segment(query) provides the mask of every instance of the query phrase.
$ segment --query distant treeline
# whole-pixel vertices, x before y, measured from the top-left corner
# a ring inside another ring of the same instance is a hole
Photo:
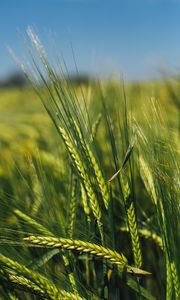
[[[29,83],[27,79],[24,75],[24,74],[19,72],[15,72],[4,78],[5,79],[0,80],[0,88],[7,87],[24,87],[28,85]],[[66,77],[67,82],[68,80],[72,83],[76,85],[84,84],[88,84],[91,80],[92,83],[93,79],[93,78],[88,75],[84,74],[73,74]]]
[[[23,86],[27,85],[27,80],[23,74],[24,73],[17,72],[13,72],[15,73],[12,73],[4,78],[5,79],[0,80],[0,87],[25,87]]]

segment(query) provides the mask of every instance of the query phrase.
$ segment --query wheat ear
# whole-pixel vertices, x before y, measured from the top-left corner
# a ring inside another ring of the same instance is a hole
[[[29,157],[30,170],[32,179],[32,189],[34,196],[34,202],[32,206],[32,213],[35,214],[37,213],[42,202],[42,188],[37,174],[36,169],[33,162],[31,157]]]
[[[154,183],[153,177],[150,169],[148,165],[142,156],[140,154],[139,159],[140,169],[140,173],[146,189],[149,194],[150,195],[152,200],[155,205],[157,204],[157,200],[155,188]]]
[[[100,113],[99,113],[97,118],[93,124],[92,123],[92,127],[91,140],[93,141],[95,138],[98,128],[102,118],[102,114]]]
[[[168,256],[166,256],[166,300],[172,300],[173,292],[173,283],[171,271],[171,267],[169,261]]]
[[[93,168],[94,173],[96,177],[97,182],[99,187],[100,192],[101,192],[105,207],[108,209],[109,199],[109,195],[107,185],[102,174],[101,170],[93,153],[90,147],[83,137],[80,129],[76,122],[74,120],[75,127],[79,136],[80,144],[81,142],[82,148],[83,148],[88,160],[89,160]]]
[[[160,247],[162,250],[163,248],[162,238],[156,234],[156,233],[146,229],[138,229],[139,234],[143,237],[147,239],[150,239],[154,241],[156,245]]]
[[[121,176],[121,178],[123,190],[124,197],[126,201],[127,211],[127,218],[130,235],[132,244],[134,260],[135,266],[139,268],[142,266],[142,254],[141,249],[139,236],[137,223],[135,210],[134,205],[135,204],[131,201],[130,205],[127,203],[129,199],[130,195],[130,190],[128,182],[124,180],[123,176]]]
[[[76,211],[77,203],[77,194],[76,196],[77,188],[77,177],[76,179],[73,175],[72,182],[72,186],[70,202],[69,209],[69,218],[68,233],[70,238],[74,237],[73,236],[74,227]]]
[[[136,267],[140,268],[142,265],[142,255],[141,250],[139,237],[137,224],[136,219],[135,211],[133,202],[131,202],[131,203],[128,209],[127,208],[127,213],[129,229],[131,237],[132,244],[133,250],[134,262]]]
[[[180,299],[180,283],[179,281],[177,269],[174,261],[170,263],[171,273],[173,283],[175,294],[175,299],[178,300]]]
[[[65,129],[61,127],[59,127],[60,132],[63,139],[67,147],[69,153],[76,167],[81,178],[84,183],[88,196],[90,200],[90,204],[92,209],[93,214],[95,217],[100,227],[102,226],[101,219],[101,211],[95,194],[92,187],[89,179],[86,172],[82,162],[74,146]]]
[[[28,216],[19,210],[17,209],[15,209],[14,212],[16,215],[25,221],[31,226],[32,226],[38,230],[41,234],[50,236],[52,235],[53,237],[53,233],[47,229],[42,225],[40,224],[32,218]],[[72,286],[72,288],[75,293],[77,293],[77,290],[74,275],[72,273],[68,273],[69,280]],[[66,253],[63,253],[62,257],[64,262],[65,267],[67,268],[69,265],[69,260],[66,255]]]
[[[90,212],[90,208],[89,206],[87,194],[82,184],[81,185],[81,194],[83,206],[83,208],[88,220],[89,220],[90,216],[89,218]]]
[[[104,179],[103,175],[95,157],[89,145],[87,145],[87,148],[89,156],[91,160],[92,165],[94,169],[94,171],[96,176],[100,191],[102,195],[103,201],[106,209],[108,209],[109,201],[109,194],[107,184]]]
[[[85,299],[72,293],[61,289],[57,289],[57,287],[51,282],[43,276],[40,274],[34,271],[29,269],[23,265],[1,254],[0,255],[0,259],[1,263],[5,265],[7,267],[28,278],[29,279],[34,283],[40,287],[40,289],[45,290],[51,299],[56,300],[54,299],[60,300],[64,299],[75,300],[80,300]]]
[[[43,247],[52,248],[61,248],[69,250],[74,250],[86,253],[89,253],[95,256],[100,257],[107,260],[112,263],[118,265],[118,266],[121,271],[125,268],[126,269],[128,273],[140,274],[145,275],[150,275],[150,273],[127,265],[127,261],[126,257],[122,254],[118,253],[118,252],[93,243],[85,242],[81,240],[74,240],[62,238],[47,237],[37,236],[30,236],[23,239],[31,244]]]
[[[37,285],[25,277],[23,276],[21,276],[15,272],[10,270],[0,270],[0,272],[5,280],[6,280],[17,287],[17,288],[22,289],[26,291],[30,292],[37,295],[42,296],[45,298],[49,298],[48,294],[47,294]]]
[[[159,236],[154,232],[147,229],[138,229],[138,231],[139,235],[148,240],[150,240],[154,241],[155,244],[162,249],[163,249],[163,247],[162,238]],[[127,231],[129,231],[128,227],[121,227],[121,231],[129,232]]]
[[[20,218],[26,222],[31,226],[35,228],[41,233],[44,235],[50,235],[48,234],[52,235],[52,233],[42,225],[40,224],[35,220],[31,217],[25,214],[21,211],[17,209],[15,209],[14,212],[15,215]]]

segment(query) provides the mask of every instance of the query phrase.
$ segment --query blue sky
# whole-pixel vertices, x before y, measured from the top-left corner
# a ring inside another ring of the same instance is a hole
[[[71,43],[74,50],[77,64],[80,72],[86,73],[90,73],[101,76],[114,73],[123,74],[126,79],[144,79],[151,78],[159,74],[159,68],[167,68],[176,71],[180,66],[180,0],[0,0],[0,77],[4,76],[16,68],[16,64],[7,52],[6,45],[10,45],[19,57],[24,57],[25,50],[21,34],[25,34],[26,30],[29,25],[34,27],[48,49],[50,57],[55,56],[62,52],[70,72],[75,69],[72,56]]]

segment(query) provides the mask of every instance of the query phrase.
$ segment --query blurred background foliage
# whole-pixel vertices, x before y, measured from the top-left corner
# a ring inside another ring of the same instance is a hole
[[[36,220],[40,218],[44,226],[57,234],[59,224],[65,223],[67,212],[67,196],[69,192],[69,158],[63,143],[56,131],[52,122],[43,107],[39,99],[31,86],[14,83],[2,86],[0,90],[0,143],[1,147],[0,164],[0,182],[1,210],[0,227],[5,226],[19,230],[19,224],[14,214],[14,209],[19,208],[24,212],[37,211]],[[128,111],[133,121],[153,138],[158,128],[157,122],[155,128],[153,123],[154,117],[153,102],[160,108],[160,117],[164,129],[159,134],[169,140],[175,151],[179,153],[179,96],[180,84],[178,80],[170,80],[124,83],[114,79],[101,82],[101,87],[113,124],[113,133],[118,137],[119,124],[115,122],[117,105],[123,106],[122,98],[126,97],[128,105]],[[161,255],[161,250],[150,240],[142,239],[141,244],[145,268],[153,273],[152,277],[145,281],[146,288],[151,290],[158,299],[165,299],[165,290],[164,259]],[[96,121],[102,108],[99,98],[99,90],[97,82],[91,79],[75,79],[70,82],[79,100],[83,102],[82,95],[86,100],[90,118],[92,124]],[[115,171],[110,160],[112,155],[103,119],[98,125],[96,137],[96,150],[101,162],[101,166],[105,173],[105,180],[109,179]],[[139,171],[135,171],[136,195],[138,206],[137,213],[142,222],[144,210],[150,217],[152,214],[151,226],[157,228],[156,220],[153,221],[154,209],[150,204],[149,197],[140,177]],[[127,234],[118,227],[115,232],[119,234],[117,243],[127,256],[131,257],[128,238],[124,239]],[[51,265],[48,269],[54,281],[59,272]],[[127,290],[122,288],[121,292],[125,300],[134,295],[129,291],[126,297]],[[83,235],[82,223],[76,226],[77,234]],[[44,252],[33,252],[29,250],[33,259]],[[114,217],[114,221],[118,220],[118,203]],[[26,250],[23,254],[23,259],[30,254]],[[81,217],[81,208],[79,208],[77,219]],[[26,224],[21,223],[23,230],[27,230]],[[44,92],[44,87],[39,86],[39,91]],[[162,270],[157,277],[157,268]],[[125,153],[119,153],[122,160]],[[117,145],[121,144],[121,140],[116,140]],[[118,193],[115,188],[114,194],[118,197]],[[19,257],[17,252],[13,257]],[[2,254],[5,249],[1,246]],[[34,206],[34,200],[36,203],[38,207]],[[144,154],[146,158],[146,147]]]

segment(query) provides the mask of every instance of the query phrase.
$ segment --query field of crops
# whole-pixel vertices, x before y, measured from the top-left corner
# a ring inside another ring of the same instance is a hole
[[[111,80],[104,82],[93,81],[85,85],[76,85],[64,79],[60,81],[52,68],[43,52],[40,56],[45,67],[46,75],[39,73],[38,64],[34,66],[42,82],[32,82],[32,87],[21,89],[0,89],[0,142],[1,146],[0,167],[0,299],[118,299],[180,299],[180,206],[179,97],[180,85],[178,81],[135,83],[130,84]]]

